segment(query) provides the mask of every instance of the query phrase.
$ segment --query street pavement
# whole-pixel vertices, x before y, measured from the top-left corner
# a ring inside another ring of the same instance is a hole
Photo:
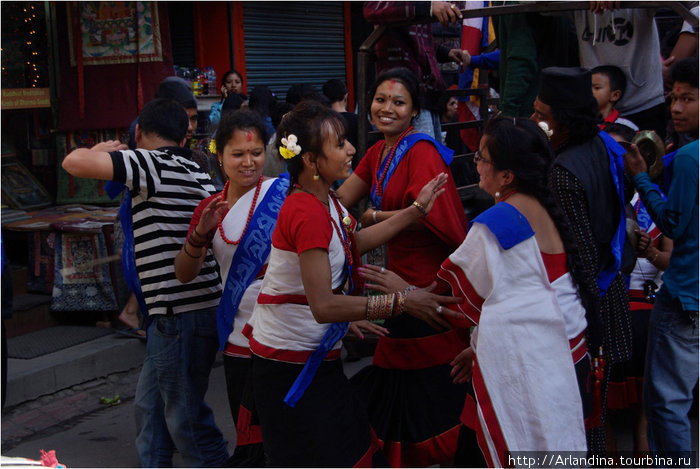
[[[2,416],[2,445],[0,453],[5,456],[40,459],[40,450],[55,450],[58,461],[68,468],[102,467],[106,468],[137,467],[137,462],[134,442],[135,432],[133,399],[140,368],[134,368],[128,371],[117,373],[85,383],[6,409]],[[210,377],[210,384],[206,399],[214,412],[216,422],[229,444],[229,452],[233,451],[236,437],[227,399],[223,363],[220,355],[216,361]],[[617,449],[631,455],[632,447],[632,414],[623,412],[613,416],[611,420],[617,443]],[[354,362],[343,361],[346,374],[351,376],[372,361],[366,357]],[[101,398],[113,399],[118,394],[121,402],[111,406],[99,402]],[[698,417],[692,419],[696,454],[698,437]],[[174,467],[185,467],[177,453],[173,461]]]
[[[140,370],[138,368],[67,389],[9,409],[2,416],[2,447],[0,451],[3,456],[20,457],[40,460],[40,450],[55,450],[58,462],[69,468],[103,467],[107,468],[138,467],[135,448],[134,395]],[[216,422],[229,444],[229,452],[234,451],[236,436],[227,398],[223,362],[219,355],[210,376],[210,384],[205,401],[213,408]],[[353,363],[344,361],[346,374],[351,375],[372,361],[366,357]],[[114,398],[118,393],[121,404],[110,406],[100,403],[100,398]],[[185,467],[177,453],[173,461],[174,467]]]

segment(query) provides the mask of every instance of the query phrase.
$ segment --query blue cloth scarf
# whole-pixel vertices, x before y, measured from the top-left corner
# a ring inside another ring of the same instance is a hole
[[[376,182],[371,187],[370,198],[374,207],[379,209],[381,206],[382,197],[377,195],[376,186],[387,164],[391,163],[382,182],[382,195],[385,191],[388,183],[402,159],[406,154],[417,142],[424,140],[430,141],[436,148],[447,166],[451,164],[454,151],[437,142],[427,134],[419,133],[415,133],[407,136],[397,143],[397,148],[390,163],[387,157],[380,165],[376,178]]]
[[[600,131],[599,134],[606,146],[609,157],[609,168],[618,197],[620,212],[620,220],[616,231],[611,242],[611,250],[614,257],[614,264],[597,275],[597,283],[602,297],[620,270],[622,256],[626,235],[626,221],[624,204],[623,171],[624,166],[623,157],[625,151],[623,147],[604,131]]]
[[[221,300],[217,309],[217,327],[220,349],[223,350],[232,331],[234,319],[239,307],[242,297],[246,290],[255,279],[268,257],[271,249],[271,239],[277,220],[280,209],[284,201],[289,184],[289,179],[282,177],[273,182],[255,211],[232,259]]]

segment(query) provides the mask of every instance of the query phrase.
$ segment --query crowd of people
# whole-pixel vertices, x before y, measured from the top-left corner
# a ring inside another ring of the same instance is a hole
[[[135,396],[138,462],[145,467],[170,467],[176,450],[190,467],[511,466],[510,454],[525,451],[553,451],[604,456],[615,449],[607,417],[618,408],[636,407],[634,450],[660,456],[693,457],[689,414],[698,377],[698,57],[661,61],[653,16],[643,10],[613,10],[595,5],[590,12],[575,12],[570,18],[579,38],[579,63],[574,65],[556,44],[538,47],[544,37],[568,22],[568,17],[508,14],[497,22],[502,111],[488,120],[474,149],[474,177],[494,205],[468,221],[450,167],[455,151],[469,149],[473,141],[440,132],[440,123],[453,119],[459,103],[445,94],[436,61],[453,60],[464,68],[473,61],[469,52],[433,46],[424,25],[398,26],[377,45],[377,74],[369,92],[369,116],[358,116],[347,110],[348,89],[341,80],[328,80],[322,91],[296,84],[281,103],[267,86],[257,86],[246,95],[244,74],[233,70],[222,75],[221,99],[210,112],[213,133],[209,159],[189,149],[194,99],[177,79],[166,79],[158,96],[144,107],[134,125],[132,147],[112,140],[68,153],[62,165],[73,176],[102,179],[127,187],[121,215],[125,228],[125,274],[133,294],[129,314],[139,309],[147,336],[146,356]],[[367,2],[363,10],[369,23],[389,24],[426,17],[447,25],[461,22],[461,6],[447,2]],[[236,424],[236,446],[232,456],[214,417],[204,398],[213,361],[222,350],[231,417]],[[347,379],[340,358],[345,335],[379,337],[371,364]],[[367,118],[382,137],[362,155],[356,155],[357,120]],[[621,18],[635,25],[635,40],[611,42],[604,31]],[[385,245],[384,265],[362,264],[362,254]],[[668,107],[663,95],[664,67],[668,67]],[[669,146],[646,144],[646,140],[666,138]],[[517,63],[518,51],[528,46],[528,56]]]

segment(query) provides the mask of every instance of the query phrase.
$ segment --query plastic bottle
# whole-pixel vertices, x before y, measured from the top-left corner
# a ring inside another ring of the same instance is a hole
[[[201,73],[200,75],[200,79],[202,86],[202,87],[201,91],[202,95],[209,95],[209,85],[208,72],[208,68],[204,68]]]
[[[220,92],[219,88],[217,85],[217,78],[216,73],[214,67],[210,67],[209,72],[209,78],[210,94],[214,95],[218,95]]]

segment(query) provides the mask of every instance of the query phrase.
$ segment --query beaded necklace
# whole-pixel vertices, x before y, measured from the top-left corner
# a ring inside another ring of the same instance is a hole
[[[320,200],[316,195],[305,189],[300,184],[294,184],[294,187],[299,190],[308,194],[313,195],[316,200],[328,208],[326,212],[330,221],[336,232],[343,246],[346,258],[349,266],[353,266],[353,259],[351,251],[351,241],[349,237],[346,238],[342,233],[338,225],[331,215],[328,204]],[[339,220],[343,212],[339,203],[335,197],[330,197],[333,201]],[[345,217],[349,219],[347,224],[344,220],[342,222],[347,229],[350,222],[349,218]]]
[[[402,139],[410,132],[413,130],[414,126],[409,126],[399,137],[394,145],[391,149],[389,154],[386,159],[386,162],[384,170],[381,175],[377,180],[376,191],[377,196],[381,197],[383,192],[383,182],[385,178],[392,161],[397,148]],[[381,165],[381,158],[382,157],[378,158],[376,167],[375,174],[378,173]],[[386,141],[385,144],[386,147]]]
[[[222,215],[218,223],[219,232],[221,237],[227,244],[234,245],[238,245],[242,239],[246,232],[248,226],[252,218],[256,205],[257,200],[260,192],[263,179],[263,176],[261,175],[258,181],[256,189],[252,203],[250,208],[245,226],[241,235],[238,240],[234,241],[229,239],[226,237],[222,223],[225,215],[226,214]],[[229,181],[227,181],[223,189],[223,198],[225,201],[229,185]]]

